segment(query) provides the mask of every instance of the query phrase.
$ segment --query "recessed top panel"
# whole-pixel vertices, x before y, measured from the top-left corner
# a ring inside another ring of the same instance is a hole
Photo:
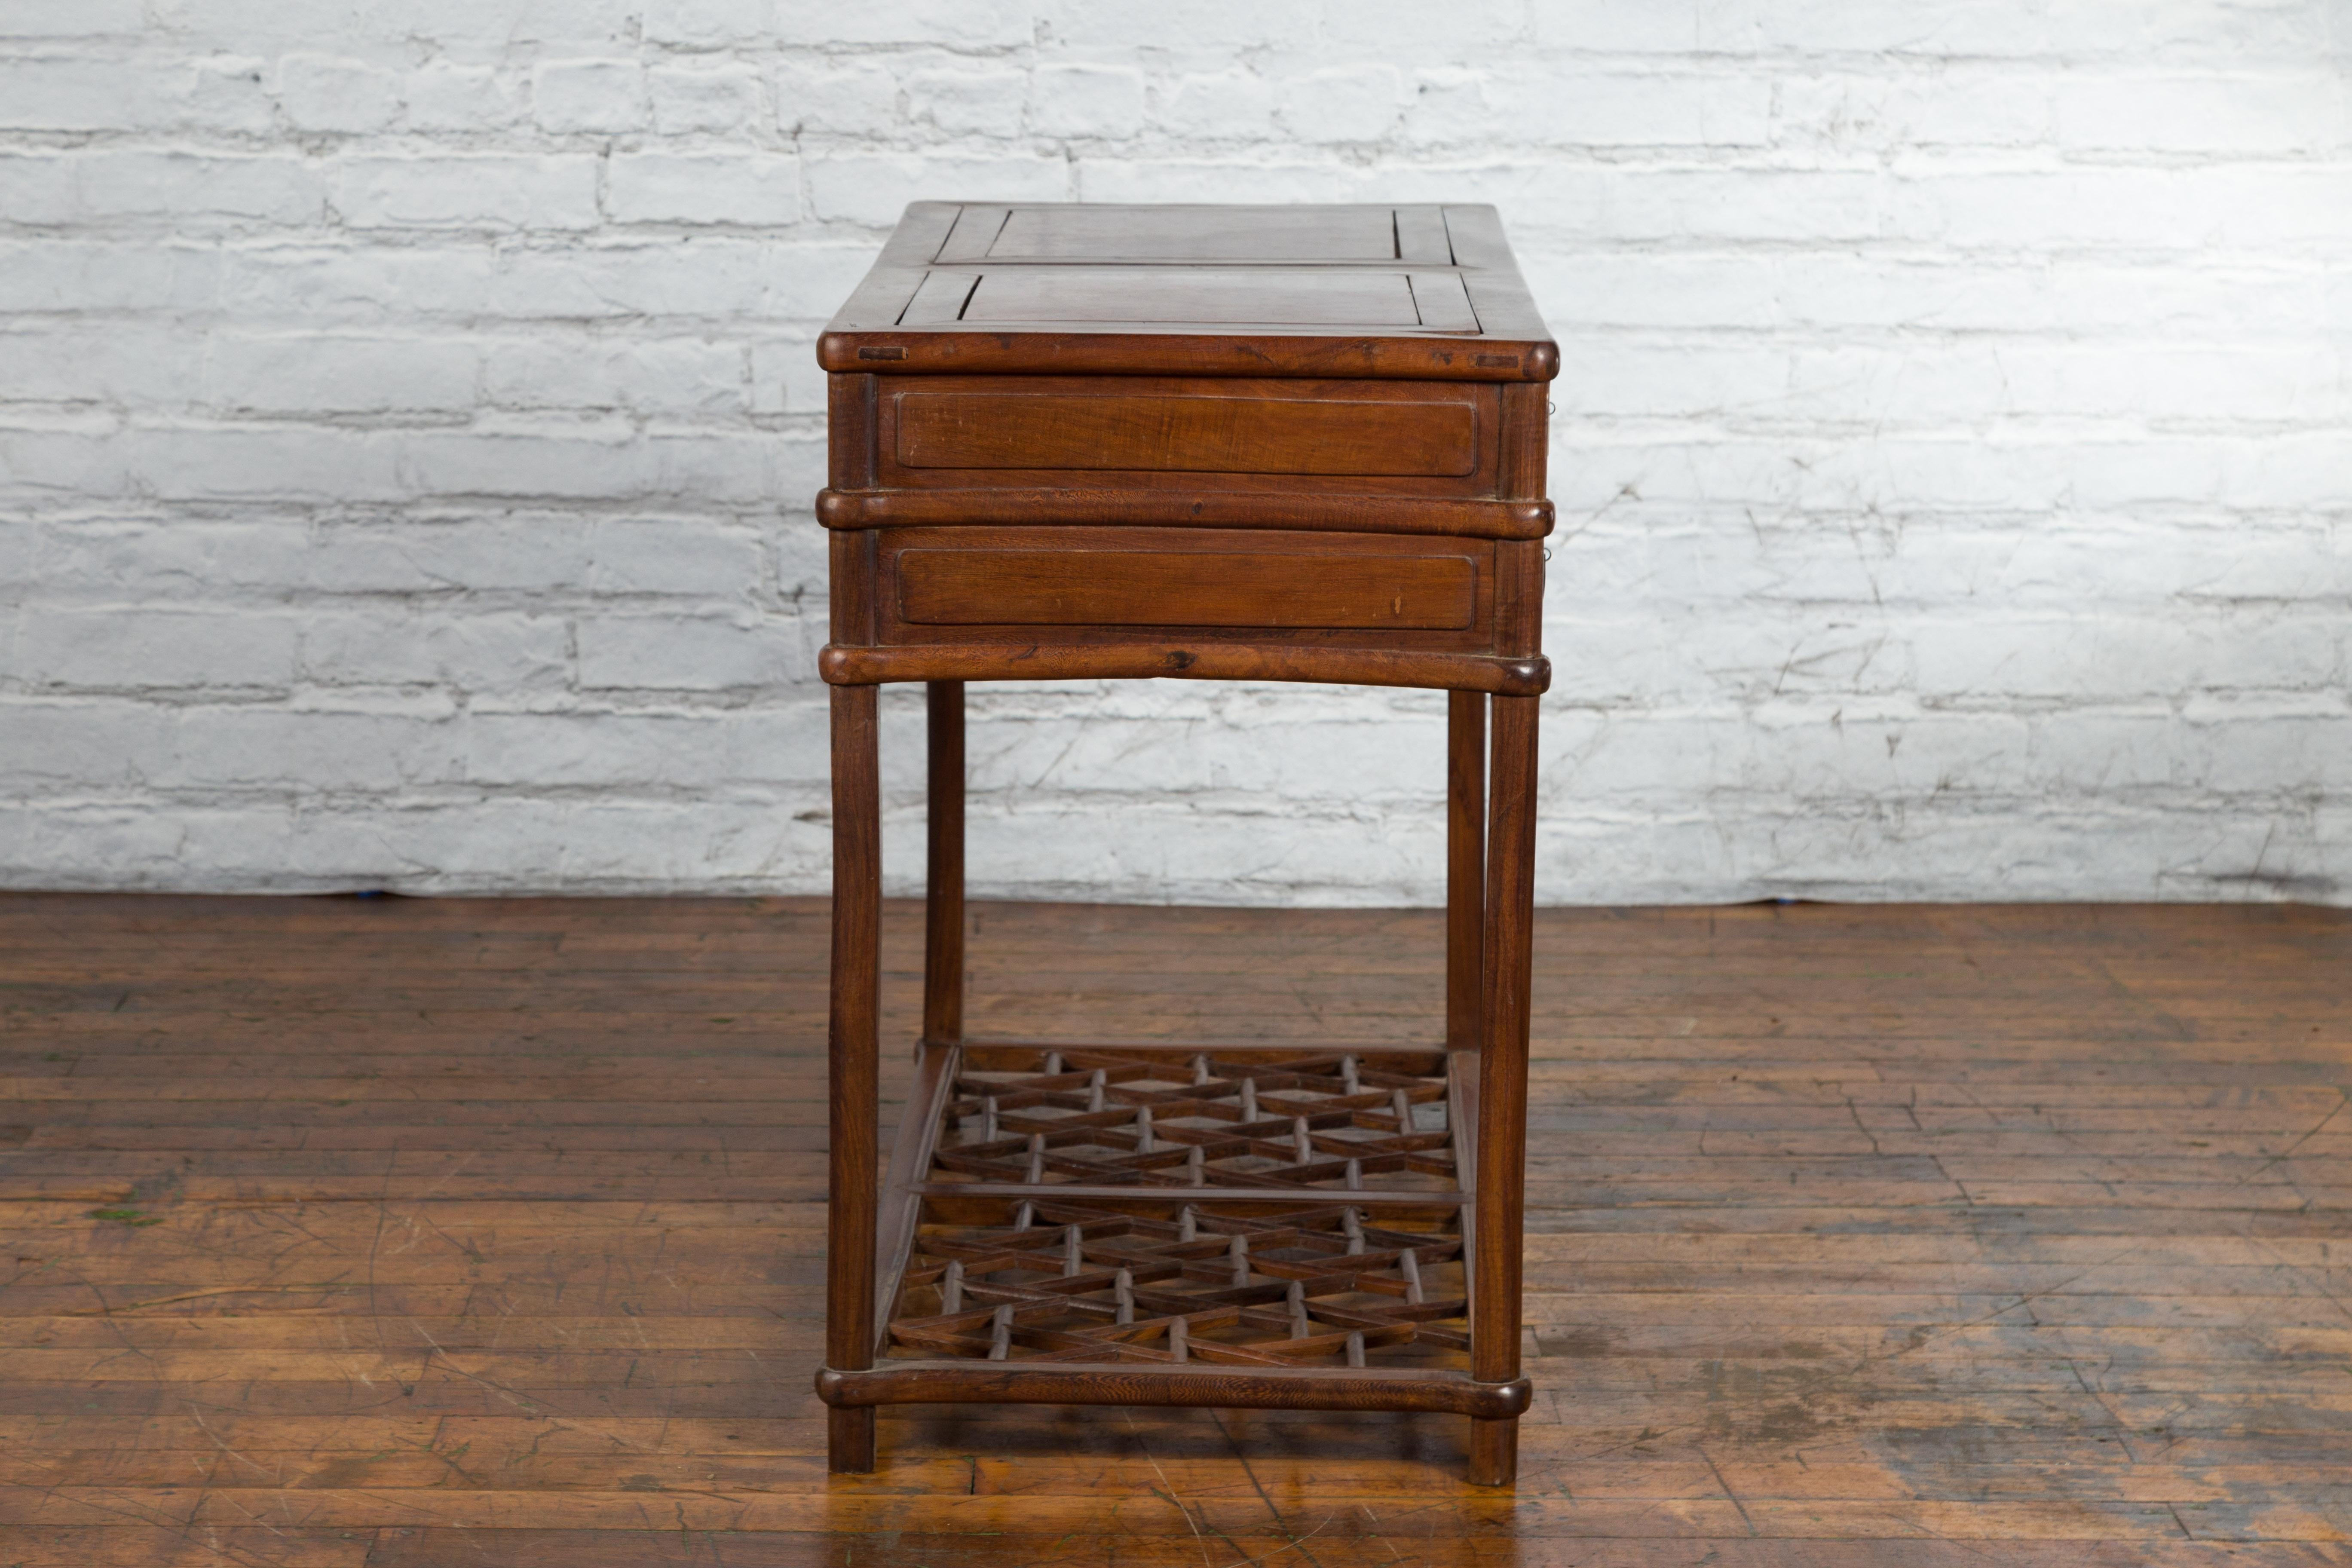
[[[1391,261],[1398,258],[1394,209],[1388,206],[1282,207],[1137,207],[1055,205],[1010,208],[983,258],[1085,261]]]
[[[1178,262],[1341,266],[1401,262],[1423,266],[1452,266],[1455,259],[1443,208],[1433,205],[1227,206],[1212,205],[964,205],[930,260],[938,264],[991,262],[1108,264]]]
[[[966,323],[1027,322],[1265,324],[1313,326],[1356,325],[1413,328],[1421,325],[1406,275],[1399,271],[1354,270],[1334,273],[1274,268],[1091,267],[993,268],[982,272],[959,318]]]

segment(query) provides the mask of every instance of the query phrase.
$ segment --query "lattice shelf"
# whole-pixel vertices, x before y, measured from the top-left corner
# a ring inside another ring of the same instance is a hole
[[[887,1334],[897,1354],[1040,1363],[1205,1363],[1263,1366],[1366,1365],[1370,1355],[1426,1362],[1431,1352],[1466,1352],[1469,1342],[1461,1237],[1451,1216],[1412,1230],[1360,1205],[1302,1207],[1244,1216],[1187,1203],[1140,1215],[1042,1198],[1018,1204],[1012,1226],[927,1226],[916,1237]]]
[[[1291,1056],[1272,1064],[1207,1052],[1038,1047],[1034,1070],[959,1068],[934,1146],[931,1180],[945,1182],[1345,1191],[1364,1189],[1454,1191],[1454,1150],[1444,1068],[1407,1071],[1428,1058],[1349,1052]]]

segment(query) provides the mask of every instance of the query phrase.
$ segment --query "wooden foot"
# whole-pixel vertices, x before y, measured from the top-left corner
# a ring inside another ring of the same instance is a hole
[[[1475,1486],[1510,1486],[1516,1483],[1517,1419],[1472,1419],[1467,1479]]]
[[[828,1409],[828,1470],[839,1474],[867,1474],[876,1470],[876,1412],[872,1407]]]

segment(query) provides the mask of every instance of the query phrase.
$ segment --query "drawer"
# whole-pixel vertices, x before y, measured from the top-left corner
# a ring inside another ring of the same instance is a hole
[[[1467,383],[1139,378],[925,376],[882,378],[877,412],[877,479],[886,488],[1313,489],[1447,496],[1493,494],[1501,393],[1492,385]]]
[[[1404,536],[1132,528],[885,529],[878,542],[877,588],[882,642],[1032,641],[1051,627],[1053,640],[1180,629],[1197,637],[1474,649],[1491,641],[1494,545],[1480,540]]]

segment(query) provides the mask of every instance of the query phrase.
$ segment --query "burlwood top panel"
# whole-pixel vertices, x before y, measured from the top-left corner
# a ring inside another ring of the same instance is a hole
[[[828,371],[1219,374],[1509,381],[1549,380],[1559,361],[1490,206],[1418,205],[1305,206],[915,204],[909,206],[877,264],[820,339],[819,359]]]

